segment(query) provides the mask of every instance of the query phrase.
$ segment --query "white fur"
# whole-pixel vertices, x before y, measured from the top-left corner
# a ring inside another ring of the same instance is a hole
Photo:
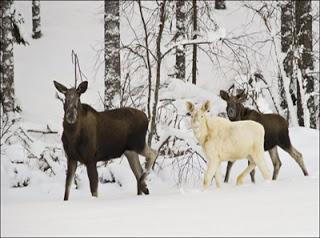
[[[199,110],[195,110],[194,106],[191,102],[187,102],[187,109],[191,114],[192,120],[191,124],[195,136],[201,145],[206,156],[208,167],[204,179],[203,185],[205,189],[208,188],[209,184],[215,174],[216,185],[220,188],[221,180],[221,176],[220,165],[222,161],[231,161],[243,159],[249,159],[250,165],[237,177],[237,185],[242,184],[244,177],[250,173],[254,168],[257,165],[265,179],[271,180],[271,173],[264,159],[264,130],[263,126],[256,122],[252,121],[242,121],[232,122],[227,119],[219,117],[210,117],[206,115],[206,112],[209,108],[209,101],[206,101]]]

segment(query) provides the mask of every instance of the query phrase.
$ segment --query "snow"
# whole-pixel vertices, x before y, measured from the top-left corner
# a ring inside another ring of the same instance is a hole
[[[217,189],[213,182],[208,191],[202,191],[201,187],[203,176],[201,169],[189,180],[178,182],[181,175],[176,163],[185,159],[185,155],[175,158],[157,159],[162,169],[158,167],[149,175],[147,183],[151,194],[147,196],[136,196],[136,181],[125,158],[121,157],[104,167],[99,167],[99,176],[105,181],[99,183],[99,198],[92,198],[90,194],[89,183],[84,166],[79,166],[76,175],[78,183],[72,187],[69,201],[63,202],[66,162],[61,143],[63,108],[60,101],[55,98],[56,91],[52,81],[56,80],[70,87],[74,84],[74,68],[71,62],[71,49],[78,53],[81,69],[89,79],[89,90],[81,97],[82,101],[91,104],[98,110],[104,109],[99,94],[104,96],[103,68],[97,68],[96,61],[99,53],[94,50],[103,47],[103,2],[59,2],[45,1],[41,3],[42,38],[35,40],[30,38],[28,47],[15,45],[15,82],[17,99],[23,110],[19,124],[22,129],[47,130],[48,127],[59,134],[47,135],[31,133],[30,149],[36,157],[46,158],[55,172],[55,176],[42,172],[39,168],[42,164],[27,158],[28,152],[22,145],[20,140],[14,137],[11,145],[1,146],[1,236],[178,236],[319,236],[319,130],[295,127],[290,128],[292,144],[303,154],[305,163],[310,175],[306,178],[297,164],[286,152],[279,150],[282,166],[277,181],[265,182],[257,169],[256,174],[256,184],[252,184],[249,177],[245,179],[244,186],[235,186],[236,177],[248,163],[244,160],[236,162],[231,172],[230,182]],[[185,143],[177,144],[183,148],[192,148],[202,154],[191,131],[185,108],[185,102],[189,100],[198,105],[209,99],[212,105],[211,116],[225,111],[226,103],[218,97],[217,92],[229,83],[225,78],[212,73],[202,57],[200,58],[199,86],[165,77],[171,62],[164,62],[162,83],[167,86],[162,88],[159,94],[159,100],[172,100],[172,107],[167,107],[166,113],[161,115],[158,133],[162,139],[172,134],[184,139]],[[31,37],[31,2],[16,1],[16,9],[23,14]],[[230,34],[236,25],[230,21],[221,20],[226,31],[221,28],[218,32],[208,33],[207,38],[212,40]],[[164,123],[177,114],[182,120],[178,127],[169,126]],[[230,10],[216,12],[222,18],[236,12],[237,6],[229,4]],[[11,188],[15,184],[28,180],[28,187]],[[264,156],[271,170],[272,164],[267,151]],[[263,108],[269,109],[266,101],[262,101]],[[122,33],[129,34],[127,29],[121,28]],[[60,158],[56,161],[50,160],[51,156]],[[57,148],[53,153],[48,147]],[[226,164],[224,162],[222,170],[224,174]],[[114,175],[115,183],[105,182],[112,180]],[[242,10],[235,15],[245,14]],[[159,147],[160,142],[153,147]]]
[[[239,173],[245,163],[237,162],[231,173],[231,182],[224,184],[221,189],[217,190],[213,184],[207,192],[201,191],[200,184],[190,189],[187,185],[180,189],[165,181],[157,176],[152,176],[150,183],[151,196],[136,196],[134,183],[127,187],[121,188],[113,184],[99,184],[99,198],[91,198],[87,186],[79,190],[72,190],[70,201],[62,202],[63,186],[63,180],[58,184],[42,184],[36,187],[2,190],[1,217],[2,236],[148,236],[273,236],[315,236],[319,234],[319,152],[318,148],[319,140],[318,131],[304,128],[290,128],[293,144],[303,152],[306,166],[309,170],[310,176],[304,177],[297,164],[284,152],[280,150],[280,157],[283,163],[278,180],[274,182],[264,182],[259,172],[256,173],[257,180],[256,184],[251,184],[248,178],[243,186],[235,187],[235,175]],[[270,167],[271,162],[267,159]]]

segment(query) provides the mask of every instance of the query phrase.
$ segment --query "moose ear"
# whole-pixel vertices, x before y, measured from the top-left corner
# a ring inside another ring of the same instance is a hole
[[[244,89],[243,89],[239,91],[240,92],[236,94],[238,95],[236,96],[239,102],[244,102],[247,98],[247,94],[246,94]]]
[[[209,111],[210,107],[210,102],[208,99],[201,107],[201,109],[203,112],[208,111]]]
[[[228,101],[229,100],[229,96],[227,92],[223,90],[220,90],[220,96],[223,100]]]
[[[194,108],[194,104],[191,102],[187,101],[186,103],[186,107],[188,112],[193,112],[195,107]]]
[[[53,81],[55,88],[61,93],[65,94],[66,93],[68,89],[63,85],[55,81]]]
[[[83,93],[87,90],[88,85],[88,81],[83,81],[83,83],[82,81],[76,90],[79,95]]]

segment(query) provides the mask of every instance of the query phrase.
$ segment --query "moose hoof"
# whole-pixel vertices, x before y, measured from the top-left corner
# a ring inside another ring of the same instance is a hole
[[[145,188],[143,191],[143,192],[145,195],[149,195],[149,191],[148,188]]]
[[[145,182],[146,176],[147,178],[148,173],[144,172],[146,173],[143,173],[138,182],[138,188],[139,186],[138,192],[138,196],[139,194],[140,196],[141,192],[145,194],[146,195],[150,194],[149,193],[149,191]],[[139,193],[140,191],[140,194]]]
[[[148,188],[146,188],[142,190],[140,189],[137,194],[138,196],[139,194],[139,196],[143,194],[148,195],[149,195],[149,191]]]
[[[236,185],[239,186],[243,184],[243,180],[241,179],[237,179]]]
[[[138,186],[138,195],[142,195],[143,192],[146,196],[147,195],[149,194],[149,191],[146,184],[144,183],[140,183]]]

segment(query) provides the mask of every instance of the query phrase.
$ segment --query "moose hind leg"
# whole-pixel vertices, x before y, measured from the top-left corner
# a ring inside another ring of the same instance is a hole
[[[67,163],[68,163],[66,179],[65,188],[64,201],[67,201],[69,199],[70,189],[73,181],[77,166],[77,161],[69,159],[68,159]]]
[[[255,183],[255,168],[254,167],[250,173],[251,181],[253,183]],[[250,161],[249,159],[248,161],[248,166],[249,166],[251,162]]]
[[[149,195],[149,191],[146,184],[145,179],[146,178],[142,177],[143,173],[143,170],[139,160],[139,157],[137,153],[133,151],[125,151],[125,153],[124,153],[127,158],[131,169],[137,181],[137,194],[140,195],[143,193],[147,195],[148,193]]]
[[[303,159],[302,154],[298,151],[292,146],[291,147],[287,149],[283,149],[288,152],[292,158],[296,161],[302,170],[304,175],[307,176],[308,176],[308,172],[305,166]]]
[[[239,185],[243,184],[243,179],[255,168],[256,164],[254,162],[250,161],[249,162],[248,166],[237,178],[237,185]]]
[[[92,196],[97,197],[98,197],[98,174],[97,170],[96,163],[92,162],[93,163],[89,163],[85,166],[87,167],[87,172],[90,184],[90,189]]]
[[[279,158],[277,147],[276,146],[268,151],[274,167],[274,170],[272,179],[275,180],[277,179],[279,172],[280,168],[282,164]]]
[[[272,176],[271,177],[271,173],[268,167],[266,162],[263,157],[263,151],[260,156],[257,157],[256,156],[254,161],[261,172],[265,180],[271,180]]]
[[[228,161],[226,171],[224,182],[224,183],[228,183],[230,175],[230,172],[232,167],[234,163],[234,161]]]
[[[142,152],[139,153],[144,156],[146,159],[146,163],[145,168],[146,172],[144,173],[148,174],[152,168],[154,164],[157,157],[157,152],[151,148],[146,144]]]
[[[218,163],[218,165],[216,169],[215,175],[216,185],[217,188],[220,188],[221,184],[221,178],[222,180],[221,171],[221,166],[220,168],[221,163],[222,162]]]

